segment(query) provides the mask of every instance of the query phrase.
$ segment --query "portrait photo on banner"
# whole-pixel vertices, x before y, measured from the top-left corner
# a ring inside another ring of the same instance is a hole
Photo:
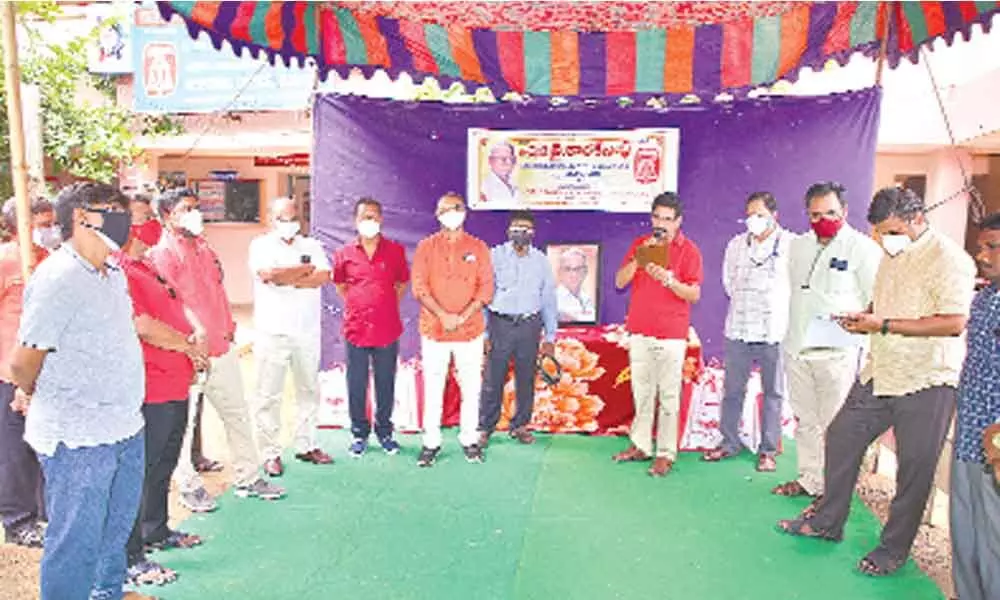
[[[548,243],[545,248],[546,255],[555,276],[559,325],[595,325],[599,323],[601,246],[596,242],[567,242],[565,243]]]
[[[467,148],[467,196],[471,210],[596,210],[621,213],[648,213],[650,201],[659,193],[677,190],[679,140],[679,130],[675,128],[564,131],[500,130],[469,128]]]

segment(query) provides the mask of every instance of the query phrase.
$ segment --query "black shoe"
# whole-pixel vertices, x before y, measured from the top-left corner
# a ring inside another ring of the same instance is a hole
[[[440,448],[432,448],[423,447],[419,456],[417,463],[418,467],[430,467],[436,462],[436,458],[440,451]]]
[[[484,460],[482,450],[478,444],[473,444],[468,446],[464,447],[464,451],[467,462],[472,463],[482,463]]]
[[[31,548],[44,548],[44,529],[36,522],[31,522],[6,533],[6,541],[9,543]]]

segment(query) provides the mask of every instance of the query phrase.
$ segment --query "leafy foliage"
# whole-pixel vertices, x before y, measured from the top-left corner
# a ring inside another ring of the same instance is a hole
[[[114,80],[88,72],[88,52],[98,35],[98,31],[67,39],[55,39],[53,24],[62,11],[57,2],[18,2],[18,19],[22,27],[19,33],[27,36],[21,43],[20,61],[23,82],[38,85],[40,93],[43,150],[56,172],[67,172],[74,176],[105,182],[113,180],[122,164],[129,164],[140,152],[134,141],[136,134],[147,135],[168,134],[181,130],[180,124],[166,116],[135,116],[127,109],[116,105]],[[0,90],[0,102],[4,103],[0,109],[0,154],[5,176],[0,177],[0,199],[10,193],[11,183],[9,175],[10,153],[4,82]]]

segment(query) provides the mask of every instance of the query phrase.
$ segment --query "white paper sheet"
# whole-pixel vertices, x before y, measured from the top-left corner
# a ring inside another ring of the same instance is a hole
[[[828,317],[816,317],[809,322],[805,336],[803,348],[846,348],[862,346],[865,335],[851,334],[844,329],[835,321]]]

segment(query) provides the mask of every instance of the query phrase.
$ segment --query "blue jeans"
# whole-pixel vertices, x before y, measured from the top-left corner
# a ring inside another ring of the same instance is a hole
[[[71,449],[60,442],[52,456],[38,454],[45,480],[45,499],[49,519],[41,568],[41,600],[120,600],[127,566],[125,546],[137,516],[142,492],[144,465],[144,433],[140,432],[131,438],[111,444]]]
[[[784,375],[781,362],[781,352],[778,344],[754,343],[725,339],[725,361],[724,394],[721,410],[720,428],[723,435],[722,448],[729,452],[739,452],[743,445],[739,437],[739,426],[746,394],[747,384],[750,377],[753,363],[757,362],[760,366],[763,394],[763,411],[761,425],[761,438],[757,454],[773,456],[779,447],[781,435],[781,413],[784,401]]]

